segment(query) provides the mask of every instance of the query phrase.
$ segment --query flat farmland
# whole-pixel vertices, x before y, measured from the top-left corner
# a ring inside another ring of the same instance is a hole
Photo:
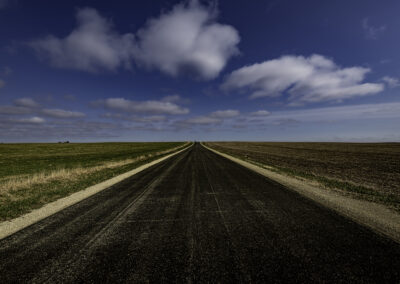
[[[278,172],[314,181],[328,188],[339,190],[354,196],[388,205],[396,210],[400,210],[400,143],[316,143],[264,142],[210,142],[204,144],[216,150],[271,169]]]
[[[400,283],[400,247],[398,243],[352,221],[259,174],[214,153],[196,143],[192,147],[75,204],[0,241],[0,272],[2,283],[184,283]]]
[[[0,220],[5,220],[13,218],[28,212],[45,204],[130,170],[150,161],[172,152],[184,146],[183,142],[172,142],[164,143],[159,142],[155,143],[96,143],[40,144],[0,144]]]

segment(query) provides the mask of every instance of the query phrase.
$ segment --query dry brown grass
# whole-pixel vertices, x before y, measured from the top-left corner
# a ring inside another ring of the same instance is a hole
[[[48,172],[41,172],[36,174],[30,175],[26,175],[14,176],[4,179],[0,181],[0,193],[5,194],[11,191],[34,186],[37,185],[44,184],[52,182],[56,180],[74,180],[82,176],[88,175],[102,170],[107,169],[115,168],[136,162],[146,159],[144,155],[136,159],[129,159],[121,161],[104,163],[104,164],[92,167],[79,167],[71,169],[62,168]]]
[[[118,161],[114,161],[102,163],[96,166],[89,167],[61,168],[50,171],[45,171],[34,174],[27,174],[7,177],[0,179],[0,194],[9,196],[10,192],[24,188],[28,188],[39,185],[45,185],[58,180],[67,181],[72,181],[91,174],[107,169],[111,169],[121,167],[126,165],[143,161],[150,158],[168,153],[174,151],[180,147],[168,150],[157,152],[153,154],[143,155],[133,159],[127,159]]]
[[[149,162],[162,156],[176,151],[188,145],[181,142],[136,142],[134,143],[116,143],[42,144],[0,144],[0,221],[7,220],[23,215],[48,203],[129,171],[145,163]]]

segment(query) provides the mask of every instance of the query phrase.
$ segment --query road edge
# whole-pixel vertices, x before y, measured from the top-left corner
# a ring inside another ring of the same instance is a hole
[[[187,147],[148,163],[140,166],[132,170],[109,179],[81,190],[70,195],[49,203],[41,207],[19,217],[6,221],[0,223],[0,240],[5,238],[31,225],[56,213],[81,201],[116,184],[152,166],[161,162],[186,150],[193,146],[195,143],[190,143]]]
[[[378,233],[400,243],[400,215],[383,205],[364,200],[356,199],[325,189],[316,186],[292,177],[277,173],[267,169],[210,148],[201,143],[201,146],[221,156],[277,182],[289,189],[293,190],[325,207],[335,211],[341,215],[369,228]]]

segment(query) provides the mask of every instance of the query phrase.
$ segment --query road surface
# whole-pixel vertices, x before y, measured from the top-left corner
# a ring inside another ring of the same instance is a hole
[[[266,282],[359,282],[400,283],[400,245],[369,230],[261,176],[207,150],[198,143],[189,149],[126,180],[9,237],[0,241],[0,283],[23,282],[161,282]]]

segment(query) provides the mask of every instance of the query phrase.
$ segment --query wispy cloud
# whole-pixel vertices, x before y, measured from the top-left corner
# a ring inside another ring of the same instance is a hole
[[[44,118],[36,116],[26,117],[19,118],[17,117],[8,117],[0,116],[0,126],[3,126],[3,127],[0,127],[0,129],[4,128],[4,125],[8,125],[7,126],[10,130],[13,126],[21,124],[42,124],[46,122],[46,121]],[[29,135],[29,133],[26,134]]]
[[[196,116],[186,119],[175,121],[174,124],[178,129],[191,128],[194,126],[204,126],[217,125],[222,123],[226,120],[229,120],[239,116],[240,114],[241,113],[237,110],[227,109],[229,110],[218,110],[205,115]]]
[[[80,141],[90,141],[94,139],[104,139],[121,136],[124,131],[129,131],[129,129],[120,124],[116,123],[89,121],[82,120],[76,121],[61,120],[51,121],[42,121],[43,119],[39,117],[37,118],[33,117],[21,119],[5,119],[0,117],[0,141],[4,142],[7,141],[52,141],[67,140],[76,139]]]
[[[35,108],[39,107],[39,104],[31,98],[19,98],[21,99],[16,99],[14,102],[15,105],[17,106],[29,108]]]
[[[42,114],[53,118],[80,118],[85,116],[85,114],[81,112],[71,111],[64,110],[60,109],[43,109],[39,112]]]
[[[222,122],[222,119],[209,116],[197,116],[195,117],[184,120],[178,122],[181,124],[198,125],[204,125],[217,124]]]
[[[251,91],[251,98],[279,96],[286,92],[290,95],[289,102],[293,104],[300,104],[327,101],[339,101],[358,96],[362,96],[374,94],[380,92],[384,89],[384,85],[376,83],[364,83],[363,81],[370,68],[358,67],[341,68],[330,59],[320,55],[313,55],[309,57],[288,55],[276,59],[270,60],[244,67],[232,72],[227,78],[221,87],[225,90],[246,89]]]
[[[270,121],[280,119],[293,119],[302,122],[323,122],[342,121],[358,119],[369,119],[392,118],[400,118],[400,102],[390,102],[392,103],[387,103],[365,104],[318,108],[297,110],[278,111],[273,113],[268,117],[266,117],[264,121]]]
[[[309,109],[293,110],[285,110],[270,112],[263,110],[246,113],[227,119],[218,118],[214,117],[210,114],[197,116],[182,120],[176,121],[174,124],[177,129],[198,129],[202,127],[216,131],[234,129],[243,131],[260,130],[269,127],[288,128],[301,127],[312,124],[329,126],[335,123],[352,123],[352,121],[367,120],[387,119],[391,120],[400,119],[400,102],[382,103],[353,105],[335,106]]]
[[[178,115],[185,114],[189,113],[189,109],[180,106],[174,103],[167,101],[160,100],[136,101],[130,100],[123,98],[109,98],[104,100],[100,100],[93,103],[96,106],[102,106],[110,110],[117,111],[121,111],[129,113],[138,114],[157,114]]]
[[[108,118],[116,120],[122,120],[136,122],[143,123],[165,122],[167,119],[165,115],[149,115],[141,116],[123,113],[118,113],[108,112],[106,113],[101,115],[101,117],[106,118]]]
[[[210,114],[211,117],[224,119],[225,118],[230,118],[235,117],[240,115],[240,112],[238,110],[234,110],[230,109],[228,110],[223,110],[215,111]]]
[[[392,77],[388,76],[385,76],[381,79],[391,88],[399,87],[400,85],[400,80],[397,78]]]
[[[178,104],[188,104],[190,103],[190,99],[186,98],[184,98],[181,96],[177,94],[173,94],[175,95],[169,95],[162,98],[161,101],[166,102],[174,103]]]
[[[71,94],[66,94],[68,95],[64,95],[63,98],[66,100],[71,101],[75,101],[76,99],[76,97],[75,96]]]
[[[47,108],[30,98],[15,99],[12,105],[6,105],[0,106],[0,141],[55,141],[75,138],[81,140],[97,138],[117,137],[121,135],[124,131],[128,131],[126,126],[119,123],[115,123],[83,120],[86,115],[81,112],[67,110],[54,108]]]
[[[33,117],[27,118],[15,119],[11,120],[14,122],[20,123],[37,124],[41,124],[45,122],[45,119],[44,119],[40,117],[36,117],[37,116]]]
[[[1,74],[4,75],[8,76],[9,75],[13,73],[13,71],[10,67],[6,66],[2,68]]]
[[[33,99],[31,98],[21,98],[14,100],[13,105],[8,105],[0,106],[0,115],[12,116],[21,115],[38,115],[47,117],[52,118],[80,118],[85,116],[85,114],[80,112],[64,110],[62,109],[53,109],[45,108]]]
[[[377,40],[380,35],[386,30],[386,26],[385,25],[379,26],[372,26],[370,23],[368,18],[364,18],[362,21],[362,25],[364,32],[366,38],[372,40]]]
[[[27,114],[31,114],[35,112],[31,109],[26,107],[17,106],[13,105],[3,105],[5,106],[0,106],[0,115],[16,115]]]
[[[259,111],[252,112],[249,114],[250,116],[261,117],[265,117],[270,115],[270,112],[266,110],[257,110]]]

